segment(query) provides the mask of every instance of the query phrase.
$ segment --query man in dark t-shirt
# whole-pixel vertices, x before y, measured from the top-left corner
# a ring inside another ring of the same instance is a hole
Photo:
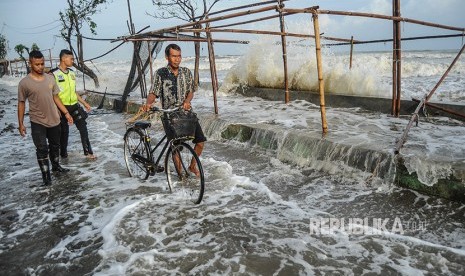
[[[167,66],[159,69],[157,71],[148,96],[146,104],[143,109],[147,111],[157,98],[161,99],[162,108],[167,109],[179,106],[182,106],[186,110],[191,110],[191,100],[193,99],[195,91],[195,87],[191,72],[188,68],[180,67],[182,57],[181,54],[181,48],[175,44],[169,44],[165,50],[165,57],[168,62]],[[194,149],[198,156],[200,156],[203,150],[206,138],[198,121],[197,124],[193,142],[195,145]],[[199,172],[194,163],[190,168],[191,172],[198,176]]]
[[[29,114],[31,125],[31,134],[33,142],[36,148],[36,155],[42,174],[44,185],[51,185],[51,179],[49,165],[49,155],[52,163],[52,171],[61,172],[65,172],[70,171],[60,166],[59,161],[60,137],[60,116],[59,109],[63,112],[69,124],[74,123],[72,118],[58,96],[59,89],[53,77],[44,73],[44,59],[43,54],[39,51],[34,50],[30,52],[29,57],[31,72],[19,82],[18,89],[18,122],[20,135],[24,137],[26,134],[26,128],[24,124],[25,104],[27,99],[29,103]]]

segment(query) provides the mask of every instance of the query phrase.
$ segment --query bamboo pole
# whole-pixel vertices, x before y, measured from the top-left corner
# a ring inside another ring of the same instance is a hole
[[[271,19],[278,18],[279,16],[279,14],[275,15],[267,16],[256,19],[239,22],[227,24],[215,26],[216,27],[211,27],[211,29],[220,28],[222,28],[234,26],[241,25],[258,22]],[[284,14],[282,15],[286,15],[288,14]]]
[[[125,41],[174,41],[193,42],[197,41],[202,42],[207,42],[209,41],[205,38],[197,38],[199,39],[193,38],[186,38],[166,37],[154,37],[150,38],[130,38]],[[212,41],[216,43],[232,43],[243,44],[247,44],[250,42],[248,41],[233,40],[221,39],[213,39]]]
[[[268,4],[272,4],[276,3],[276,0],[270,0],[272,1],[260,2],[251,4],[240,6],[235,7],[222,10],[214,12],[207,14],[210,16],[226,12],[233,11],[246,8],[254,7]],[[200,16],[195,18],[193,19],[196,20],[201,18],[204,16]],[[283,2],[286,1],[290,1],[288,0],[282,0]]]
[[[353,68],[352,67],[353,53],[354,44],[353,43],[353,36],[351,36],[350,56],[350,60],[349,69]]]
[[[397,25],[395,21],[393,21],[393,36],[392,43],[393,41],[392,48],[392,92],[391,113],[392,116],[396,116],[398,114],[397,109],[397,64],[397,50],[396,52],[397,46]],[[393,16],[396,16],[396,0],[392,0],[392,12]]]
[[[312,8],[308,8],[304,9],[284,9],[283,12],[294,13],[313,13],[317,12],[319,14],[339,15],[352,16],[365,17],[381,19],[392,20],[401,22],[405,22],[419,25],[423,25],[437,28],[451,30],[456,31],[465,32],[465,28],[451,26],[423,21],[406,18],[398,16],[399,17],[376,14],[357,12],[349,12],[329,10],[316,10]]]
[[[312,14],[314,29],[315,36],[315,40],[316,54],[318,74],[319,87],[320,101],[320,109],[321,113],[322,125],[323,135],[326,135],[327,131],[326,112],[325,106],[324,83],[322,68],[321,53],[320,35],[319,34],[320,32],[318,18],[318,14],[314,13]]]
[[[213,44],[211,34],[210,32],[207,32],[208,45],[208,49],[210,68],[211,78],[213,94],[214,106],[214,110],[215,114],[218,114],[217,96],[218,84],[216,70],[215,60]],[[209,27],[209,22],[206,25],[207,31]]]
[[[282,50],[283,63],[284,75],[284,79],[285,99],[285,104],[289,103],[290,99],[289,92],[288,69],[287,62],[287,45],[285,31],[284,18],[281,9],[285,6],[282,4],[282,0],[278,0],[279,6],[278,12],[279,14],[280,26],[280,30],[282,34],[281,36]]]
[[[424,104],[426,100],[426,94],[425,96],[421,101],[415,110],[409,121],[409,122],[401,137],[398,141],[394,149],[394,153],[397,155],[400,151],[400,149],[406,141],[408,133],[414,121],[418,121],[418,113],[421,108]]]
[[[293,37],[308,38],[315,38],[315,36],[314,35],[304,34],[300,34],[294,33],[269,31],[255,30],[233,29],[223,29],[215,27],[216,28],[211,28],[210,27],[209,32],[224,32],[239,33],[256,34],[273,35],[280,36],[284,35]],[[336,38],[334,37],[320,36],[320,39],[325,40],[331,40],[345,42],[351,42],[351,39]],[[180,33],[187,32],[206,32],[206,30],[204,29],[180,29],[178,30]],[[357,43],[359,41],[353,40],[354,43]]]
[[[295,37],[304,38],[315,38],[313,37],[315,36],[311,35],[292,33],[269,31],[254,30],[234,29],[227,29],[213,28],[209,28],[208,32],[224,32],[237,33],[256,34],[273,35],[277,35],[282,36],[282,35]],[[205,29],[180,29],[179,32],[207,32]]]
[[[251,20],[250,20],[239,22],[211,27],[212,29],[215,28],[221,28],[234,26],[247,24],[276,18],[279,18],[280,15],[278,14],[274,14],[276,15],[267,16]],[[301,12],[284,12],[283,10],[282,14],[283,16],[287,16],[299,13]],[[314,6],[309,8],[307,9],[317,9],[320,7],[318,6]]]
[[[453,110],[446,108],[442,107],[438,105],[427,102],[425,102],[425,105],[442,111],[456,116],[465,119],[465,114],[457,112]],[[420,102],[420,100],[415,98],[412,98],[412,101],[419,102]]]
[[[410,120],[401,138],[398,142],[394,150],[395,154],[398,154],[400,149],[403,145],[404,144],[407,137],[408,132],[415,118],[418,120],[418,113],[421,107],[427,103],[436,90],[440,85],[448,74],[459,58],[465,49],[465,45],[463,45],[461,49],[455,58],[446,71],[442,76],[438,82],[428,95],[425,95],[423,99],[420,102]]]
[[[439,86],[443,81],[448,74],[459,58],[465,49],[465,43],[451,64],[435,86],[426,97],[426,101],[430,101],[429,100],[435,92]]]
[[[50,68],[53,68],[52,58],[51,49],[48,49],[50,62]]]
[[[463,37],[465,38],[465,33],[463,34],[442,35],[428,36],[423,36],[413,37],[401,38],[401,42],[402,41],[421,40],[426,39],[442,38]],[[354,41],[354,44],[360,44],[381,43],[392,42],[396,40],[391,38],[392,39],[382,39],[366,41]],[[323,45],[330,46],[335,46],[350,45],[350,42],[346,43],[339,43],[325,44]]]
[[[149,61],[150,78],[150,83],[152,86],[153,80],[153,64],[152,55],[151,42],[148,42],[147,45],[148,45]]]
[[[176,30],[183,28],[195,26],[197,24],[204,24],[233,18],[248,15],[264,12],[272,10],[276,10],[276,5],[272,5],[274,6],[270,6],[258,9],[245,11],[227,15],[223,16],[215,17],[198,21],[175,26],[173,27],[160,29],[146,33],[145,35],[150,35],[161,34],[169,32],[176,32]],[[141,36],[136,34],[122,37],[119,37],[115,40],[128,40],[132,38],[137,38]]]
[[[400,21],[396,21],[396,56],[397,60],[396,65],[397,66],[396,71],[397,76],[396,79],[396,86],[397,84],[396,91],[397,95],[396,96],[396,117],[398,117],[400,113],[401,97],[402,86],[401,88],[402,80],[402,68],[401,64],[402,60],[401,43],[401,28]],[[401,14],[400,9],[400,0],[395,0],[396,2],[396,17],[400,17]]]

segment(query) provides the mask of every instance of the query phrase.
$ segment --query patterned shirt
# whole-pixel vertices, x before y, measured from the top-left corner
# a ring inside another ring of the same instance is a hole
[[[188,68],[184,67],[179,67],[177,76],[174,75],[169,66],[160,68],[156,72],[156,74],[150,91],[158,98],[161,98],[162,108],[166,109],[175,107],[181,105],[185,99],[189,92],[194,93],[194,83],[193,78],[191,72]]]

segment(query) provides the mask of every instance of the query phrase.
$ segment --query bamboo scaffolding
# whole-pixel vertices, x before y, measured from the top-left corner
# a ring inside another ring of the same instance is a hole
[[[319,27],[318,14],[315,13],[312,15],[313,21],[315,37],[315,41],[316,55],[318,74],[319,89],[320,99],[320,110],[321,114],[322,126],[323,135],[326,135],[327,131],[326,112],[325,106],[324,83],[322,68],[321,53],[320,37],[319,34],[320,32]]]
[[[277,0],[277,4],[209,18],[209,16],[242,9],[276,3],[275,1],[269,1],[236,7],[215,12],[199,17],[204,19],[168,28],[160,29],[141,34],[136,34],[132,31],[130,36],[118,37],[115,41],[171,41],[204,42],[208,44],[210,67],[215,108],[215,114],[218,114],[216,94],[218,89],[218,82],[216,74],[216,65],[214,54],[214,43],[238,43],[247,44],[249,41],[222,39],[212,39],[212,32],[248,33],[262,35],[279,35],[281,39],[284,71],[285,103],[289,103],[289,92],[287,70],[287,37],[315,38],[320,99],[320,107],[322,122],[323,134],[327,133],[323,72],[321,56],[321,40],[332,40],[342,42],[338,44],[325,44],[329,45],[351,45],[350,62],[350,68],[352,67],[353,49],[354,44],[373,43],[369,41],[355,41],[353,36],[349,39],[320,36],[318,14],[355,16],[389,20],[393,20],[393,38],[388,41],[393,41],[393,113],[398,115],[400,109],[401,73],[401,41],[409,39],[423,39],[423,37],[402,39],[401,34],[400,22],[405,22],[449,30],[465,32],[465,28],[461,28],[400,17],[400,0],[393,0],[393,16],[367,13],[324,10],[319,10],[319,6],[315,6],[301,9],[285,9],[283,2],[288,0]],[[314,26],[314,35],[285,32],[284,16],[311,12]],[[253,23],[279,17],[280,27],[280,32],[256,30],[232,29],[225,29],[228,27]],[[211,23],[262,13],[275,10],[278,14],[227,24],[210,26]],[[179,34],[188,32],[205,33],[207,37],[191,37]],[[202,24],[206,24],[206,28],[201,28]],[[430,98],[426,97],[423,104]],[[451,37],[460,35],[447,35]],[[432,94],[437,87],[430,93]]]

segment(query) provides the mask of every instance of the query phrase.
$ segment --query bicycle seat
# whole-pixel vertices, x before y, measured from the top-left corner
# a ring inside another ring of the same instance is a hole
[[[143,129],[145,129],[151,126],[151,123],[148,121],[138,121],[134,123],[135,127]]]

